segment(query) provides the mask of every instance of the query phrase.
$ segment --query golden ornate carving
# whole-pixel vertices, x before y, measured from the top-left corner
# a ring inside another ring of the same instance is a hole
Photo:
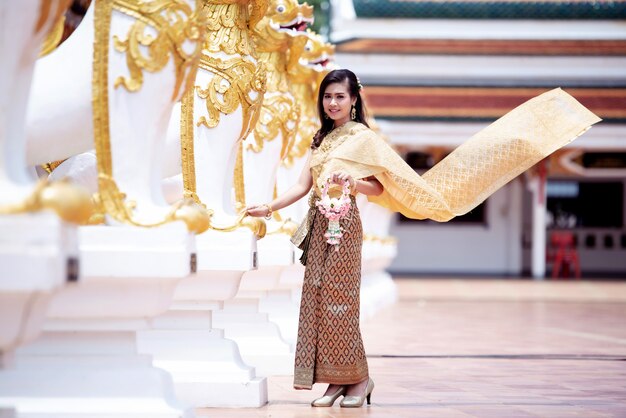
[[[206,13],[203,6],[204,1],[196,0],[194,11],[185,0],[113,0],[113,8],[136,19],[124,40],[114,36],[114,46],[117,51],[126,53],[126,59],[131,78],[120,76],[116,79],[114,84],[116,88],[121,85],[129,91],[134,92],[140,89],[143,83],[143,71],[157,72],[164,68],[172,55],[176,71],[176,84],[172,96],[173,100],[179,96],[181,85],[185,85],[184,90],[188,89],[194,83],[197,66],[197,62],[205,33],[206,23]],[[189,54],[182,45],[188,42],[195,43],[195,49]],[[149,26],[152,30],[146,31]],[[146,50],[148,55],[143,55]]]
[[[295,160],[303,157],[308,152],[314,135],[319,128],[319,119],[317,111],[317,90],[320,79],[330,71],[328,67],[334,60],[334,45],[324,42],[321,36],[312,31],[306,30],[307,41],[297,63],[289,67],[289,75],[292,90],[296,99],[301,106],[301,110],[297,138],[293,146],[289,149],[286,157],[282,163],[285,167],[291,167]]]
[[[283,133],[283,144],[280,158],[284,158],[290,145],[294,140],[300,111],[294,98],[289,89],[288,66],[299,57],[300,51],[306,41],[302,31],[312,19],[312,8],[305,4],[301,5],[295,0],[271,0],[267,15],[259,22],[254,32],[258,44],[259,60],[265,64],[267,69],[267,87],[259,121],[256,126],[254,133],[254,141],[248,142],[247,147],[255,152],[260,152],[265,141],[273,140],[279,133]]]
[[[206,88],[196,87],[196,94],[205,101],[208,117],[203,116],[198,119],[197,126],[203,125],[209,128],[215,127],[219,122],[221,114],[232,114],[241,104],[243,116],[243,123],[239,139],[245,138],[256,124],[259,118],[259,112],[265,90],[265,83],[266,75],[264,66],[239,57],[232,58],[225,61],[218,58],[214,58],[204,54],[200,61],[200,67],[214,74]],[[249,94],[256,91],[256,98],[252,99]]]
[[[196,190],[195,171],[195,157],[193,152],[194,124],[193,106],[196,95],[204,101],[208,114],[199,118],[195,124],[212,128],[218,125],[221,114],[231,114],[241,105],[243,122],[239,137],[239,141],[248,136],[258,120],[265,90],[266,75],[264,66],[254,60],[254,46],[250,28],[257,24],[267,10],[268,0],[209,0],[206,9],[209,16],[206,29],[207,33],[200,61],[200,67],[214,75],[206,86],[195,86],[194,93],[187,93],[183,100],[181,113],[181,131],[183,162],[183,174],[185,195],[200,203]],[[236,204],[238,211],[245,206],[245,196],[243,178],[243,160],[240,142],[237,157],[234,178]]]
[[[85,190],[66,181],[50,182],[43,180],[38,182],[32,193],[23,201],[17,204],[0,206],[0,215],[8,215],[32,212],[37,212],[48,209],[54,211],[62,219],[67,222],[79,224],[85,224],[93,213],[93,206],[90,194]]]
[[[260,152],[263,148],[264,142],[273,140],[278,137],[279,133],[282,134],[283,144],[280,155],[284,158],[291,142],[294,138],[298,125],[300,109],[292,95],[275,95],[269,96],[265,95],[259,119],[254,130],[254,142],[248,142],[247,148],[255,152]]]
[[[59,161],[48,162],[50,163],[41,164],[41,168],[47,172],[49,174],[51,174],[58,166],[62,164],[65,160],[57,160]]]
[[[231,232],[242,227],[250,229],[255,235],[258,239],[262,239],[266,234],[266,224],[264,220],[255,217],[247,216],[243,211],[235,221],[233,225],[227,226],[221,226],[211,225],[211,229],[221,232]]]
[[[186,198],[190,199],[203,206],[208,215],[212,217],[213,211],[207,210],[201,202],[196,191],[196,186],[194,144],[194,90],[189,90],[183,96],[181,107],[181,145],[184,192]],[[266,230],[265,222],[259,219],[250,217],[242,213],[233,225],[227,226],[220,226],[210,223],[207,228],[223,232],[229,232],[237,229],[243,227],[250,229],[259,239],[265,236]],[[237,159],[237,165],[235,170],[236,197],[239,204],[239,197],[236,191],[243,187],[243,178],[237,175],[237,170],[241,168],[241,144]],[[242,181],[238,188],[239,180]]]
[[[209,52],[223,52],[230,55],[239,54],[243,56],[254,55],[254,44],[249,29],[255,26],[265,13],[269,0],[209,0],[207,7],[209,16],[207,29],[208,33],[205,42],[204,49]]]
[[[137,226],[155,227],[177,220],[183,220],[191,232],[200,233],[209,228],[210,215],[206,210],[189,199],[182,200],[173,206],[161,221],[149,224],[138,222],[134,217],[134,203],[126,200],[126,196],[119,189],[113,177],[110,135],[108,83],[108,61],[111,18],[113,7],[137,18],[138,22],[134,24],[129,39],[133,39],[145,29],[146,19],[144,12],[150,17],[149,23],[153,24],[160,23],[156,27],[158,34],[157,40],[165,36],[169,38],[165,41],[159,41],[158,45],[165,45],[173,51],[182,51],[182,42],[202,36],[203,30],[195,20],[202,21],[198,11],[201,5],[201,1],[196,1],[196,12],[192,13],[185,2],[160,0],[151,2],[98,0],[95,5],[95,32],[92,95],[95,146],[97,155],[98,179],[99,192],[96,197],[97,205],[101,213],[106,213],[118,221]],[[188,60],[181,62],[179,53],[177,65],[177,90],[182,82],[181,72],[187,71],[183,66],[191,66],[195,61],[200,50],[196,48],[196,55],[188,56]],[[190,17],[187,22],[180,20],[175,15],[178,11]],[[167,25],[167,19],[156,12],[164,12],[174,23],[171,27]],[[152,39],[148,44],[152,49],[156,41]],[[192,66],[189,72],[195,77],[195,71]],[[133,31],[137,31],[134,38]]]

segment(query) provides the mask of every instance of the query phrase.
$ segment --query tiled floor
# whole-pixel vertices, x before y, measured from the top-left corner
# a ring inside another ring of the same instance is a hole
[[[296,391],[291,389],[291,377],[272,377],[268,380],[270,404],[258,409],[204,409],[196,411],[200,417],[230,418],[263,417],[283,418],[368,416],[372,418],[463,417],[505,418],[526,417],[626,417],[626,282],[541,282],[510,280],[413,279],[398,281],[400,301],[363,324],[362,329],[372,377],[376,383],[370,407],[352,410],[339,408],[311,408],[308,403],[325,389],[317,384],[313,391]]]

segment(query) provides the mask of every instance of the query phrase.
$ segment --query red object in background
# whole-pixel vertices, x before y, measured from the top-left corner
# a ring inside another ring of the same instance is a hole
[[[563,277],[568,277],[572,267],[575,269],[575,278],[580,279],[581,275],[580,270],[579,257],[574,242],[574,236],[573,232],[567,231],[552,231],[550,234],[550,249],[547,256],[548,261],[553,261],[552,278],[559,278],[559,273],[563,272]]]

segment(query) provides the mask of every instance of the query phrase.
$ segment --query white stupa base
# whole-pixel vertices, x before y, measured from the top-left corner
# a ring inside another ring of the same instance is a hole
[[[279,328],[283,339],[289,343],[294,352],[297,339],[297,332],[302,286],[304,275],[304,267],[298,261],[297,263],[284,267],[281,272],[277,289],[268,291],[265,296],[261,297],[259,301],[259,310],[263,313],[267,313],[270,321],[276,324]]]
[[[179,221],[153,228],[139,228],[122,225],[118,226],[88,226],[79,228],[80,246],[80,251],[83,268],[82,272],[85,277],[164,278],[179,280],[190,274],[192,254],[196,252],[196,239],[187,229],[183,222]]]
[[[0,216],[0,292],[10,292],[51,291],[65,284],[66,281],[77,281],[77,269],[76,259],[78,255],[78,240],[75,226],[64,223],[53,212],[43,212]]]
[[[37,341],[17,351],[15,366],[4,371],[0,377],[0,406],[14,407],[18,418],[116,417],[141,418],[155,417],[171,418],[192,417],[194,413],[176,400],[171,378],[167,373],[152,366],[150,357],[136,354],[135,335],[134,331],[112,332],[44,332]]]
[[[122,226],[96,226],[79,228],[80,252],[82,267],[80,281],[56,292],[50,301],[43,333],[37,341],[18,350],[13,366],[0,376],[0,406],[14,407],[18,417],[64,417],[189,417],[193,414],[176,399],[171,377],[164,371],[153,367],[151,358],[137,353],[136,331],[149,328],[148,319],[165,312],[171,303],[177,284],[190,273],[190,255],[194,246],[193,237],[182,222],[147,229]]]
[[[172,375],[178,399],[194,407],[258,407],[267,403],[267,379],[256,377],[255,369],[245,364],[240,355],[237,344],[233,341],[225,339],[221,330],[179,329],[155,329],[138,332],[138,343],[140,352],[151,352],[155,366],[166,370]],[[192,322],[191,317],[194,312],[188,312],[188,323]],[[196,326],[200,322],[200,318],[196,318]]]
[[[15,362],[14,352],[17,347],[36,338],[44,324],[46,311],[53,293],[70,281],[74,281],[78,278],[77,263],[78,243],[76,227],[63,223],[54,213],[43,213],[0,216],[0,382],[9,382],[12,386],[12,379]],[[13,418],[18,416],[13,402],[0,402],[0,418]],[[0,397],[7,393],[0,387]]]
[[[0,216],[0,352],[8,353],[16,347],[35,338],[41,329],[50,297],[55,290],[78,278],[77,269],[78,240],[75,226],[67,225],[52,213],[44,213]]]
[[[223,329],[225,337],[236,342],[244,362],[254,367],[258,375],[263,376],[292,374],[294,357],[290,344],[284,340],[277,325],[269,321],[268,315],[259,312],[259,300],[255,298],[248,299],[242,298],[237,298],[233,300],[224,302],[224,309],[213,313],[213,327]]]
[[[168,313],[151,320],[152,329],[138,332],[139,352],[152,354],[154,366],[167,370],[172,376],[178,398],[194,407],[258,407],[267,403],[267,380],[256,376],[256,370],[243,362],[236,342],[224,338],[223,331],[212,328],[212,311],[222,309],[225,300],[231,299],[237,294],[244,271],[253,268],[256,246],[256,239],[249,229],[225,233],[209,231],[197,237],[198,272],[180,282],[176,290],[174,303]]]
[[[261,313],[266,313],[270,321],[278,326],[282,337],[290,346],[291,351],[295,351],[295,346],[297,339],[297,333],[299,313],[299,304],[293,298],[293,292],[291,289],[277,290],[269,291],[267,295],[259,300],[259,309]]]
[[[292,265],[296,261],[295,256],[295,248],[290,240],[290,236],[281,233],[279,234],[271,234],[267,235],[262,239],[257,242],[259,265],[262,268],[268,266],[285,266]]]

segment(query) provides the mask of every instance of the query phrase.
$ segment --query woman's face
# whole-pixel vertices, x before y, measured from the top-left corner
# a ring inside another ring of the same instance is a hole
[[[348,122],[351,118],[350,114],[352,105],[356,103],[356,98],[352,98],[349,93],[348,82],[346,79],[343,83],[332,83],[327,86],[323,96],[323,108],[326,115],[334,121],[334,126],[336,127]]]

